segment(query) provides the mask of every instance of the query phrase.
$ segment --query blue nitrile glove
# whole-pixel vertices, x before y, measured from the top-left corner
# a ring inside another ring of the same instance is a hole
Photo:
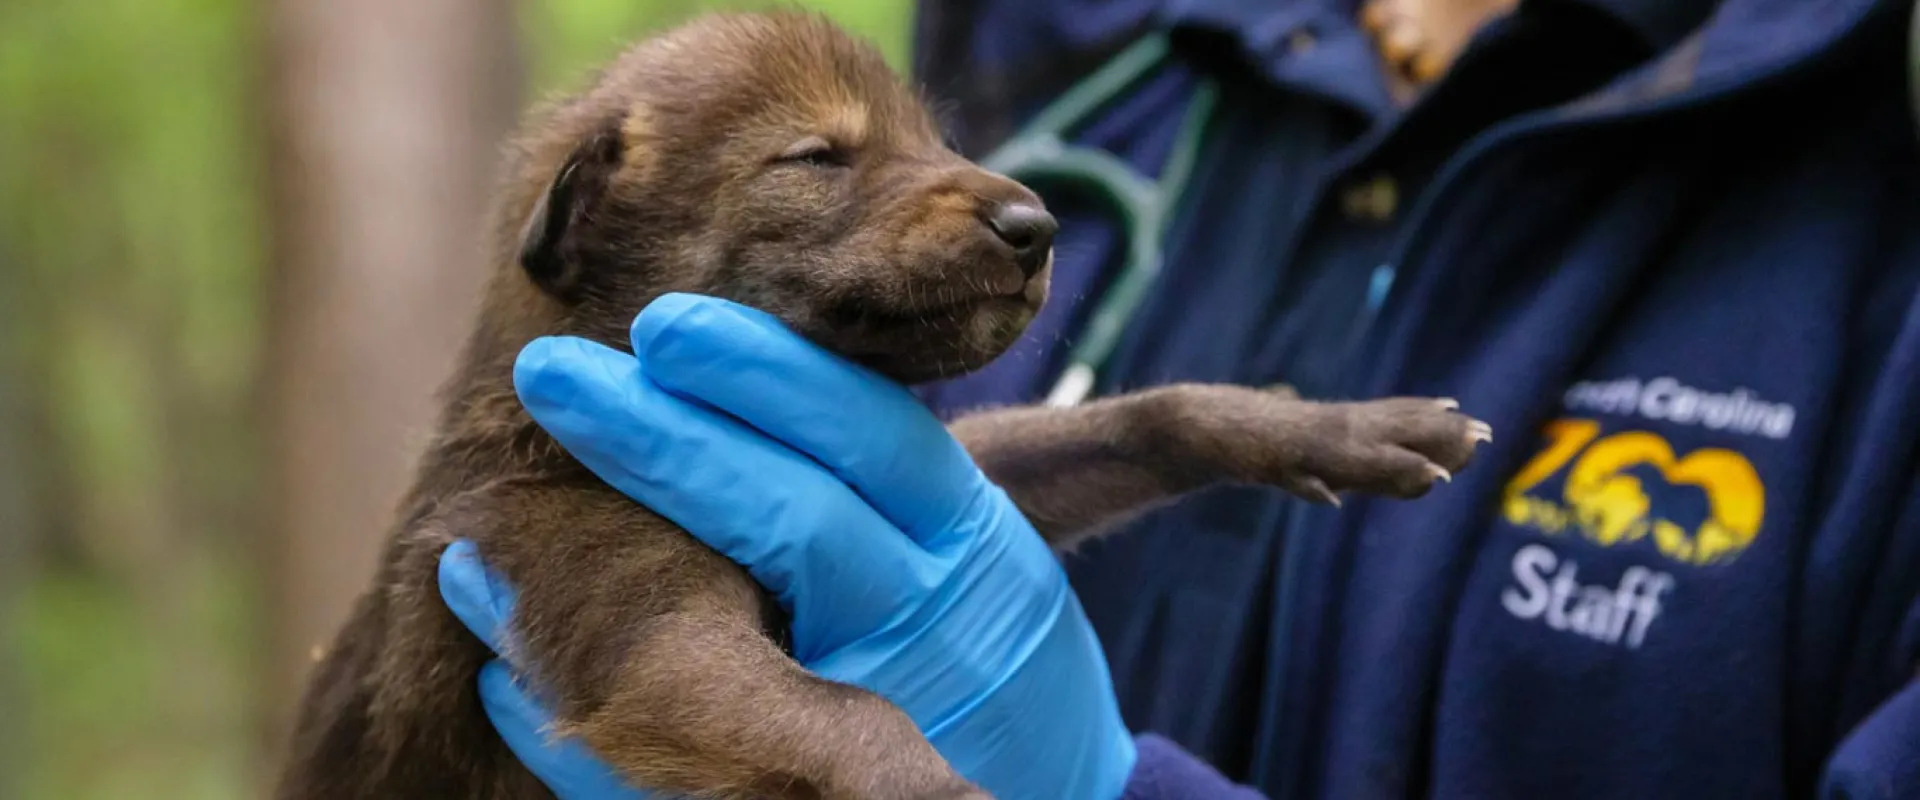
[[[1135,760],[1134,744],[1120,717],[1103,654],[1059,564],[1036,532],[927,409],[901,387],[810,345],[764,313],[717,299],[668,294],[640,313],[631,331],[635,357],[577,338],[536,340],[521,353],[515,376],[519,395],[537,421],[600,477],[745,566],[790,611],[797,660],[818,675],[873,690],[902,707],[957,770],[998,797],[1105,800],[1120,796]],[[545,745],[538,732],[547,717],[497,666],[482,677],[481,691],[496,725],[521,759],[567,800],[618,796],[603,779],[609,768],[575,750]],[[448,600],[488,581],[476,564],[454,549],[441,574]]]

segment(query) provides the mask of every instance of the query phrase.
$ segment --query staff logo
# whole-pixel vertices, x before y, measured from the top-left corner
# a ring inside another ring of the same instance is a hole
[[[1705,447],[1680,456],[1664,438],[1648,431],[1630,430],[1603,436],[1596,420],[1568,418],[1551,422],[1544,431],[1548,444],[1513,477],[1504,494],[1503,516],[1509,523],[1553,536],[1571,531],[1600,547],[1622,546],[1650,539],[1657,552],[1676,562],[1699,566],[1733,560],[1756,539],[1765,515],[1765,487],[1750,461],[1737,451]],[[1561,477],[1559,497],[1552,496],[1550,478]]]

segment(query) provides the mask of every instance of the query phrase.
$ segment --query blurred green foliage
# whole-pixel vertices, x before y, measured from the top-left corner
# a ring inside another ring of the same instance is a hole
[[[0,299],[0,351],[21,405],[11,430],[0,431],[0,457],[21,465],[29,508],[0,508],[25,541],[24,556],[0,565],[1,646],[11,657],[1,676],[0,727],[0,798],[241,798],[257,787],[259,739],[249,698],[259,664],[250,634],[261,624],[250,571],[257,520],[258,427],[253,412],[265,264],[258,4],[235,0],[29,0],[0,4]],[[767,6],[767,1],[537,0],[520,5],[529,98],[569,85],[632,37],[707,8]],[[911,4],[902,0],[820,0],[810,3],[878,42],[897,66],[904,63]]]
[[[772,0],[640,0],[634,3],[609,0],[548,0],[522,4],[522,35],[531,55],[529,85],[536,93],[552,87],[565,87],[584,70],[604,61],[638,34],[682,20],[702,10],[772,8],[798,6],[822,10],[850,31],[873,40],[897,69],[905,69],[912,4],[909,0],[806,0],[799,2]]]

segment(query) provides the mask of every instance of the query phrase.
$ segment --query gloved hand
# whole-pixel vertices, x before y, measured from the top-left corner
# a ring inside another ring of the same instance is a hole
[[[998,797],[1103,800],[1120,796],[1135,759],[1134,744],[1120,717],[1103,654],[1057,560],[1001,490],[989,482],[936,418],[903,388],[811,345],[762,312],[716,299],[668,294],[637,316],[631,334],[635,357],[573,337],[537,340],[523,350],[514,373],[520,397],[537,421],[598,476],[745,566],[790,612],[796,658],[817,675],[873,690],[902,707],[957,770]],[[483,673],[480,689],[490,715],[515,753],[565,800],[623,796],[607,767],[571,743],[547,744],[539,731],[548,718],[497,664]],[[448,602],[485,639],[506,615],[511,592],[487,575],[467,549],[456,547],[442,560],[441,585]]]

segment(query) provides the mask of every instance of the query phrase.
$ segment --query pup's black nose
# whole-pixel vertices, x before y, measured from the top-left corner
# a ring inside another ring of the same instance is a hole
[[[1040,207],[1022,203],[1009,203],[997,206],[987,217],[987,224],[999,238],[1014,249],[1017,263],[1024,274],[1030,278],[1046,263],[1058,224],[1052,215]]]

